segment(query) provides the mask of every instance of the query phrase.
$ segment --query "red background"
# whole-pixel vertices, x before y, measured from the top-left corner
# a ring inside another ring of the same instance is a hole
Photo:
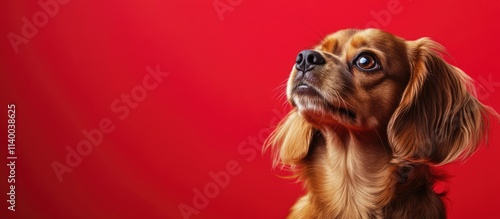
[[[269,155],[260,156],[262,141],[284,110],[280,87],[286,79],[298,52],[315,44],[325,35],[340,29],[375,25],[408,39],[428,36],[444,45],[452,57],[449,61],[463,69],[483,86],[479,90],[481,101],[500,111],[498,64],[500,29],[498,18],[500,3],[494,0],[482,1],[385,0],[381,1],[335,1],[317,0],[301,1],[219,0],[230,8],[220,18],[211,1],[162,1],[148,0],[133,4],[126,1],[87,1],[73,0],[59,6],[58,10],[26,44],[20,44],[16,53],[7,36],[11,32],[22,36],[23,17],[33,21],[33,15],[42,10],[37,1],[4,1],[0,2],[1,90],[1,135],[6,136],[7,104],[16,103],[16,156],[16,212],[7,211],[7,143],[1,143],[0,202],[0,218],[183,218],[178,206],[183,203],[192,207],[196,191],[215,184],[209,173],[225,170],[227,164],[237,164],[226,187],[211,191],[212,196],[205,205],[189,218],[284,218],[291,206],[302,193],[300,184],[277,177],[280,172],[272,171]],[[495,124],[489,147],[484,147],[464,164],[456,164],[446,167],[452,176],[447,184],[449,218],[500,218],[499,127]],[[91,153],[59,181],[52,167],[53,162],[65,163],[67,147],[75,149],[78,143],[86,139],[81,131],[97,129],[102,118],[108,118],[115,129],[103,137],[102,143],[92,148]],[[161,71],[170,73],[156,88],[149,90],[143,100],[125,116],[112,110],[111,105],[123,95],[139,89],[148,73],[145,68],[150,65],[154,70],[158,64]],[[397,5],[397,13],[389,11],[388,1]],[[257,149],[249,145],[254,138]]]

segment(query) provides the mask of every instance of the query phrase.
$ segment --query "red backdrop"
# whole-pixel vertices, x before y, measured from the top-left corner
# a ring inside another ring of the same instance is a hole
[[[260,154],[262,142],[286,110],[280,87],[286,79],[298,52],[315,44],[326,34],[345,28],[375,26],[409,39],[428,36],[443,44],[451,55],[450,63],[460,67],[481,85],[478,96],[484,102],[500,111],[500,77],[497,72],[500,30],[498,1],[442,1],[420,0],[338,1],[315,0],[305,1],[225,0],[190,1],[164,1],[150,0],[133,3],[122,1],[41,0],[37,1],[1,1],[1,73],[0,132],[2,136],[0,184],[0,218],[184,218],[217,218],[284,218],[292,204],[303,192],[299,183],[277,177],[280,173],[272,170],[269,156]],[[499,126],[495,125],[489,147],[484,147],[464,164],[456,164],[446,167],[452,176],[445,186],[449,189],[448,202],[449,218],[500,218]],[[7,104],[15,104],[15,160],[8,161]],[[8,210],[10,195],[10,184],[15,186],[15,212]],[[5,164],[15,161],[15,183],[9,183],[10,167]]]

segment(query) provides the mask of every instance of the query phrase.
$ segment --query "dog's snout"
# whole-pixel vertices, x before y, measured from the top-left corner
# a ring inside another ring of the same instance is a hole
[[[325,64],[325,60],[323,56],[319,52],[312,50],[303,50],[297,55],[296,62],[296,68],[301,71],[305,72],[310,70],[315,67],[314,66],[318,65],[322,65]]]

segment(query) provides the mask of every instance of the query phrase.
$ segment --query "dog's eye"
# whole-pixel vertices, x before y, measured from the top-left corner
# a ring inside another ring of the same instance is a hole
[[[381,67],[380,66],[377,61],[373,54],[367,53],[361,53],[355,60],[355,64],[360,70],[365,71],[372,71],[377,70]]]

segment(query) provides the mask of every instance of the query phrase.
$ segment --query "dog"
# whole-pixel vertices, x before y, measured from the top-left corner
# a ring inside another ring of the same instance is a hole
[[[344,218],[348,219],[387,218],[416,218],[421,219],[446,218],[445,206],[442,200],[443,194],[436,193],[433,186],[438,180],[443,180],[442,175],[434,171],[435,167],[470,157],[481,145],[486,143],[491,119],[500,117],[493,109],[484,105],[476,98],[473,80],[460,69],[447,63],[441,56],[445,48],[428,38],[409,41],[378,29],[347,29],[328,35],[314,49],[301,51],[298,55],[286,85],[286,97],[291,106],[290,112],[279,124],[266,141],[264,148],[272,150],[274,164],[292,168],[294,177],[303,182],[307,193],[297,201],[287,218]]]

